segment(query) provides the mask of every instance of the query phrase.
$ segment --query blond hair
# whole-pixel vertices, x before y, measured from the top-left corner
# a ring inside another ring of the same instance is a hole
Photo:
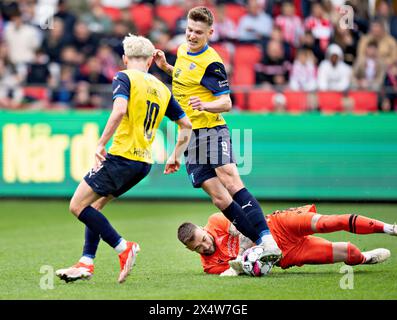
[[[123,43],[124,53],[127,58],[143,58],[147,59],[153,56],[155,48],[151,41],[145,37],[129,34],[124,38]]]

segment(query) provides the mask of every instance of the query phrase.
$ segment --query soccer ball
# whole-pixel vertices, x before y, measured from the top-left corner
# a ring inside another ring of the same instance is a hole
[[[244,252],[242,257],[243,271],[247,274],[251,276],[258,277],[269,274],[273,266],[271,263],[260,260],[263,256],[264,251],[263,247],[259,246],[255,246],[248,249]]]

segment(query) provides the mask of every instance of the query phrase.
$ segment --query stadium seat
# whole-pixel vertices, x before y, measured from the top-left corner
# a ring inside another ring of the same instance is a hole
[[[342,101],[343,97],[343,93],[339,92],[318,91],[318,102],[320,111],[325,113],[329,113],[342,112],[343,110],[343,105]]]
[[[240,18],[247,13],[247,11],[246,7],[238,4],[228,3],[226,3],[225,6],[225,12],[226,16],[232,20],[237,25],[238,25]]]
[[[47,102],[49,101],[49,93],[47,87],[37,86],[27,86],[23,88],[23,94],[25,98],[42,101]]]
[[[252,111],[267,112],[271,112],[274,110],[273,103],[273,97],[275,94],[275,92],[261,89],[252,89],[248,94],[248,110]]]
[[[174,5],[157,5],[155,8],[155,15],[160,18],[165,22],[172,32],[175,30],[176,25],[176,21],[185,14],[185,13],[184,9],[180,6]]]
[[[295,113],[305,112],[307,109],[307,94],[306,92],[296,91],[289,91],[287,90],[283,92],[286,98],[286,107],[288,112]]]
[[[153,7],[150,5],[143,3],[141,4],[135,4],[130,7],[130,11],[133,22],[137,28],[138,33],[142,35],[147,35],[152,26],[153,20]]]
[[[102,6],[102,8],[107,16],[113,21],[116,21],[120,19],[121,15],[121,10],[117,8],[112,7],[108,7]]]
[[[252,45],[237,45],[234,56],[234,62],[233,64],[234,68],[232,78],[232,83],[234,86],[243,85],[255,85],[255,64],[261,60],[262,55],[262,51],[258,46]]]
[[[232,94],[233,102],[233,107],[238,110],[246,110],[247,108],[247,92],[243,91],[238,91],[234,92],[234,90]]]
[[[349,92],[349,98],[351,98],[352,99],[354,103],[353,110],[354,113],[359,113],[376,112],[378,109],[377,104],[378,106],[378,99],[377,94],[376,92],[364,91],[353,91]]]
[[[262,51],[259,46],[248,44],[243,44],[241,45],[237,45],[235,49],[234,63],[237,64],[254,65],[260,61],[262,56]]]
[[[241,65],[241,66],[234,65],[232,77],[232,81],[231,81],[233,86],[248,86],[255,85],[255,73],[252,67],[248,66]]]
[[[211,44],[211,47],[219,54],[222,59],[224,63],[224,65],[230,65],[231,63],[231,54],[227,46],[223,44],[219,43],[214,43],[216,44]]]

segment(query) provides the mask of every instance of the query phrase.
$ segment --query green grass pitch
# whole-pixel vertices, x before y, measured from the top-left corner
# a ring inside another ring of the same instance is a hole
[[[43,290],[40,286],[41,277],[50,275],[39,271],[42,266],[49,266],[55,269],[69,266],[78,260],[82,249],[84,229],[82,224],[69,213],[67,201],[24,201],[0,200],[0,259],[1,263],[0,282],[0,299],[100,299],[177,300],[192,299],[208,300],[217,299],[365,299],[397,299],[397,238],[381,234],[362,236],[341,232],[323,236],[334,241],[351,241],[364,251],[383,246],[392,252],[392,258],[384,264],[354,267],[353,289],[341,289],[340,282],[345,273],[339,273],[343,264],[297,267],[286,270],[275,268],[270,276],[259,278],[244,276],[233,278],[225,278],[203,274],[198,255],[185,249],[176,239],[176,230],[180,223],[188,220],[204,226],[209,215],[216,211],[210,202],[172,202],[126,201],[118,200],[109,204],[104,213],[115,227],[125,238],[138,242],[142,246],[136,264],[126,283],[119,285],[117,279],[119,268],[117,255],[105,243],[101,243],[97,254],[95,276],[89,281],[83,281],[67,284],[55,277],[52,289]],[[358,213],[392,223],[397,220],[397,205],[383,204],[355,204],[321,203],[317,205],[318,212],[327,214]],[[277,203],[262,202],[263,210],[268,213],[272,211],[306,203]]]

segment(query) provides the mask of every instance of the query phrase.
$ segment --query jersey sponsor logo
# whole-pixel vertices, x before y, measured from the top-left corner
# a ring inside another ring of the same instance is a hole
[[[228,80],[221,80],[223,81],[218,81],[218,86],[221,88],[225,87],[229,85],[228,82]]]
[[[196,64],[192,62],[189,67],[189,70],[194,70],[192,69],[196,68]]]
[[[141,158],[151,159],[151,153],[146,149],[138,148],[134,147],[133,151],[133,155]]]

